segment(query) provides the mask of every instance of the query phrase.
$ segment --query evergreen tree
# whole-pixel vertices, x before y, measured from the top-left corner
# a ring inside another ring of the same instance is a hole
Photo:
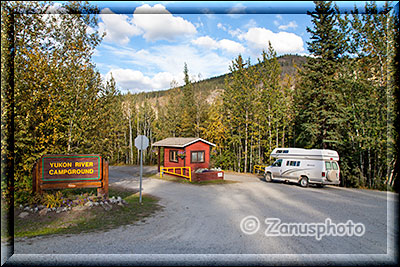
[[[306,28],[311,35],[311,42],[308,42],[310,53],[315,57],[309,58],[300,73],[301,79],[297,89],[295,102],[297,105],[296,132],[298,136],[296,143],[301,146],[311,148],[338,149],[344,141],[341,137],[341,131],[342,127],[346,122],[346,116],[343,106],[343,98],[342,89],[338,80],[340,79],[341,60],[346,51],[346,35],[337,28],[337,16],[331,2],[315,1],[315,12],[310,13],[314,29]]]
[[[194,95],[194,91],[192,82],[190,80],[187,64],[185,62],[184,67],[184,80],[185,84],[182,89],[183,92],[183,96],[181,104],[181,126],[182,124],[181,135],[183,137],[191,137],[195,136],[195,110],[194,101],[195,103]]]

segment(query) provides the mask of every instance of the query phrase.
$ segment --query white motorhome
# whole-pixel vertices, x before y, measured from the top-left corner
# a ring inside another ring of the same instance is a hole
[[[264,176],[266,181],[280,180],[283,181],[294,181],[299,183],[302,187],[306,187],[310,184],[316,184],[321,186],[325,184],[329,184],[338,185],[340,182],[339,156],[337,152],[333,150],[307,149],[297,148],[276,148],[271,152],[271,157],[278,159],[270,166],[265,168]]]

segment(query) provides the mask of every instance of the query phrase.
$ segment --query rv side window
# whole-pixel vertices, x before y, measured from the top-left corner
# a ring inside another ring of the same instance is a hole
[[[278,159],[280,160],[275,161],[273,165],[271,166],[276,167],[281,167],[282,161],[282,159]]]
[[[336,162],[334,162],[332,163],[333,167],[334,170],[338,170],[338,166]]]
[[[300,166],[300,161],[287,161],[286,166]]]
[[[331,162],[325,162],[326,168],[327,171],[332,169]]]

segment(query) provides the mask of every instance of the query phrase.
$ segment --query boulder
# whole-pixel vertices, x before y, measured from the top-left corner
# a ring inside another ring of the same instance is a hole
[[[39,215],[42,216],[47,214],[48,210],[49,209],[43,208],[45,209],[41,209],[39,212]]]
[[[24,218],[28,216],[30,214],[27,212],[22,212],[17,216],[20,218]]]

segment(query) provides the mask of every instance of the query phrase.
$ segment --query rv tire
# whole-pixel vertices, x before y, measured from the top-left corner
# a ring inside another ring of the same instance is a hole
[[[303,187],[308,187],[309,183],[309,182],[307,177],[301,177],[300,181],[299,182],[300,186]]]
[[[272,177],[271,173],[266,173],[264,177],[266,182],[272,182]]]

